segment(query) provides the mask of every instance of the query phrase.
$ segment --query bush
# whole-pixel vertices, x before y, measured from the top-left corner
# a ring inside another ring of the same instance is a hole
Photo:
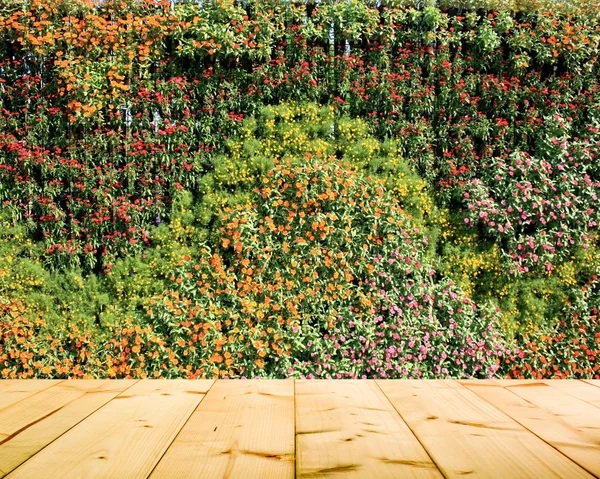
[[[309,155],[302,161],[279,161],[256,190],[251,210],[231,209],[222,221],[220,244],[212,251],[207,248],[203,257],[182,262],[173,275],[174,285],[150,312],[157,330],[172,342],[179,342],[208,372],[229,377],[300,377],[423,377],[458,374],[462,377],[495,375],[500,359],[506,352],[492,323],[498,317],[493,309],[477,307],[449,281],[433,282],[434,271],[425,263],[426,237],[414,226],[384,186],[351,172],[345,165]],[[458,331],[443,332],[456,321]],[[413,356],[420,346],[426,349]]]
[[[600,194],[600,186],[597,153],[600,142],[596,139],[569,139],[566,135],[560,138],[550,137],[537,155],[515,153],[507,160],[498,159],[490,163],[488,172],[480,178],[474,179],[464,187],[464,197],[467,208],[464,221],[472,226],[477,224],[483,227],[486,235],[499,242],[508,261],[506,268],[510,276],[536,269],[543,268],[549,271],[558,263],[570,257],[576,247],[588,248],[597,229],[600,213],[595,205]]]
[[[598,307],[600,300],[598,274],[594,274],[586,285],[573,291],[571,300],[566,302],[556,325],[550,326],[535,327],[532,331],[521,334],[518,340],[521,350],[509,373],[509,378],[528,379],[567,379],[600,378],[600,322],[598,318]]]

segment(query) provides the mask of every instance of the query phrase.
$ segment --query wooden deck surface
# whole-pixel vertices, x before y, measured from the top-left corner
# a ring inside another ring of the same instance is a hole
[[[600,478],[600,381],[313,381],[111,380],[0,380],[0,478],[289,478],[296,477],[439,478],[472,477],[509,478]]]

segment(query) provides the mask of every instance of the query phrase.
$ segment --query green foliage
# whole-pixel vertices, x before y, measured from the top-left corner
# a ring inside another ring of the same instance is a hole
[[[433,281],[434,272],[425,259],[427,238],[410,220],[383,182],[351,172],[356,163],[335,162],[330,158],[308,154],[304,159],[295,158],[278,161],[254,192],[250,209],[227,209],[220,232],[220,242],[199,256],[186,259],[174,270],[172,286],[150,311],[156,331],[184,349],[177,348],[179,360],[202,365],[202,372],[221,377],[284,376],[338,378],[376,377],[493,376],[507,351],[499,342],[493,325],[497,311],[487,306],[479,308],[448,280]],[[395,345],[402,339],[408,348],[415,348],[414,356]],[[473,348],[470,342],[484,340]],[[454,324],[461,324],[455,333]]]
[[[380,141],[374,137],[368,124],[362,120],[337,113],[333,107],[324,107],[313,104],[302,104],[291,103],[263,108],[258,116],[243,120],[240,137],[230,139],[225,143],[226,153],[217,156],[211,161],[212,169],[200,181],[200,193],[195,215],[204,226],[210,224],[225,207],[249,206],[252,190],[258,185],[260,180],[274,165],[274,160],[286,157],[302,157],[306,154],[327,157],[333,155],[352,170],[383,179],[386,188],[391,190],[407,213],[420,221],[427,221],[438,213],[427,184],[402,157],[399,142],[391,139]]]

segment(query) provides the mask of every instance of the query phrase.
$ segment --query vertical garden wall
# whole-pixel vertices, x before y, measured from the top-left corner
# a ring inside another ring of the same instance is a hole
[[[600,96],[599,80],[600,7],[590,2],[514,2],[282,1],[22,1],[6,0],[0,7],[0,356],[2,376],[165,376],[448,377],[508,375],[516,377],[597,377],[600,334],[598,319],[598,227]]]

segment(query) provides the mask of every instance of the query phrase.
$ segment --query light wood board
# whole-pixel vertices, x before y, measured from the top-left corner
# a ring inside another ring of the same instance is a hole
[[[282,381],[261,380],[257,381],[218,381],[212,388],[185,425],[152,474],[151,478],[290,478],[294,478],[294,381]]]
[[[513,478],[600,477],[600,408],[598,404],[600,381],[516,380],[442,381],[308,381],[222,380],[218,381],[156,380],[126,381],[90,380],[0,380],[0,458],[0,478],[110,478],[283,477],[366,477],[370,479],[405,477],[508,477]]]
[[[585,382],[594,386],[599,387],[600,387],[600,380],[582,380]]]
[[[508,380],[498,380],[497,382],[538,408],[543,409],[560,418],[566,424],[585,433],[596,441],[600,442],[600,409],[560,389],[561,386],[553,387],[558,381],[549,382],[539,381],[527,384],[513,383]]]
[[[528,400],[515,393],[512,388],[504,388],[496,381],[461,381],[459,382],[482,398],[499,409],[532,432],[591,473],[600,477],[600,423],[597,430],[584,429],[573,424],[562,415],[556,414],[549,410],[537,406]],[[536,391],[540,388],[532,388],[531,391]]]
[[[547,380],[543,382],[552,387],[556,388],[590,404],[600,408],[600,388],[594,386],[583,381],[575,380],[567,380],[557,381]]]
[[[46,479],[55,478],[146,478],[210,387],[214,381],[163,380],[159,381],[140,381],[105,405],[53,442],[6,477],[11,479],[42,477]]]
[[[453,381],[434,380],[424,381],[411,381],[394,380],[377,382],[391,402],[422,443],[446,477],[468,477],[547,478],[592,478],[589,473],[496,408],[465,387]]]
[[[61,381],[53,387],[47,388],[16,403],[0,411],[0,478],[24,462],[44,447],[137,381],[84,380]]]
[[[406,478],[410,477],[435,478],[442,477],[435,465],[413,434],[396,412],[374,381],[296,381],[296,441],[297,478],[326,477]]]
[[[0,381],[0,410],[24,399],[45,389],[55,386],[62,381],[58,380],[45,379],[39,380],[16,380],[9,379]]]

